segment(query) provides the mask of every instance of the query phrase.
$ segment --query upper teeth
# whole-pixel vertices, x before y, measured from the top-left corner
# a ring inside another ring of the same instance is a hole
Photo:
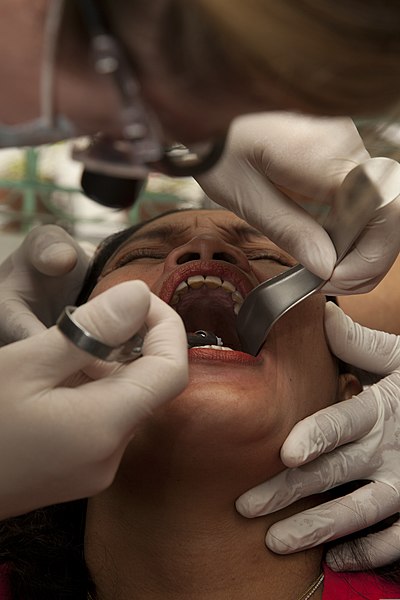
[[[205,285],[207,288],[214,289],[220,288],[231,294],[235,314],[237,315],[243,303],[244,299],[242,295],[230,281],[224,280],[217,276],[207,275],[208,276],[197,275],[188,277],[187,281],[183,281],[177,286],[169,304],[173,305],[177,304],[183,295],[188,292],[189,288],[194,289],[198,289]]]

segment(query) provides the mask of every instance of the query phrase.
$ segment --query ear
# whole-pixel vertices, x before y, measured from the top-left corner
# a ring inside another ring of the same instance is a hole
[[[350,373],[346,373],[339,375],[339,377],[336,402],[338,402],[349,399],[353,396],[359,394],[363,389],[363,388],[358,378],[354,375]]]

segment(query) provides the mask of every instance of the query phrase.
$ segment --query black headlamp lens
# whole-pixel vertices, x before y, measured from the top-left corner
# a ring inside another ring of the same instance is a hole
[[[82,174],[81,185],[85,195],[99,204],[109,207],[119,209],[126,209],[132,206],[137,199],[146,181],[145,179],[138,179],[115,177],[95,172],[85,169]]]

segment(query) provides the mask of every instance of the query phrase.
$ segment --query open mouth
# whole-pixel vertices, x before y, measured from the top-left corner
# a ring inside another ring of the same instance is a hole
[[[173,273],[170,279],[164,285],[159,296],[169,303],[182,318],[187,334],[194,334],[199,331],[211,333],[208,339],[203,334],[198,336],[198,343],[191,342],[194,346],[211,347],[215,350],[242,351],[236,327],[237,315],[247,294],[255,287],[244,274],[230,265],[225,265],[216,261],[194,261]],[[222,343],[211,343],[213,337],[222,339]],[[195,336],[189,335],[193,342]]]

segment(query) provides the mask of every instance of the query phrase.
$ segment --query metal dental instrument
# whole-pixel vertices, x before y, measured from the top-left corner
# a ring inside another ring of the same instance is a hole
[[[194,333],[188,333],[187,336],[188,344],[188,348],[204,346],[208,345],[223,346],[223,342],[221,338],[217,336],[213,333],[202,330],[199,330]]]
[[[178,142],[166,140],[157,117],[146,104],[135,71],[123,46],[115,36],[104,12],[95,0],[77,0],[83,23],[89,37],[93,60],[93,65],[97,74],[110,80],[120,100],[119,118],[121,125],[121,132],[116,139],[101,133],[74,146],[73,158],[83,163],[85,168],[82,177],[81,184],[86,196],[101,204],[118,208],[128,208],[134,203],[150,171],[158,171],[173,177],[182,177],[195,176],[206,171],[216,163],[222,154],[225,143],[225,135],[218,139],[192,144],[188,147]]]
[[[89,333],[74,317],[73,314],[77,307],[75,306],[66,306],[56,323],[61,332],[73,343],[79,348],[95,357],[108,362],[116,361],[121,363],[130,362],[142,356],[142,346],[147,329],[145,325],[133,336],[126,342],[118,347],[112,347],[102,342]]]
[[[146,326],[144,326],[133,336],[126,342],[118,347],[111,347],[99,340],[91,334],[74,318],[73,314],[77,307],[75,306],[66,306],[58,319],[56,324],[60,330],[74,345],[95,357],[108,362],[118,361],[122,363],[131,362],[141,357],[144,338],[147,332]],[[210,332],[199,330],[194,333],[187,333],[188,348],[211,345],[222,346],[223,344],[222,339]]]
[[[257,286],[246,298],[238,314],[237,323],[237,330],[243,351],[256,356],[267,338],[269,332],[276,321],[292,308],[318,290],[324,285],[325,281],[312,273],[300,264],[298,264],[281,274]],[[344,258],[370,220],[371,216],[380,204],[382,200],[379,193],[366,174],[362,169],[354,169],[346,178],[325,223],[324,227],[331,239],[336,250],[337,258],[336,265]]]

